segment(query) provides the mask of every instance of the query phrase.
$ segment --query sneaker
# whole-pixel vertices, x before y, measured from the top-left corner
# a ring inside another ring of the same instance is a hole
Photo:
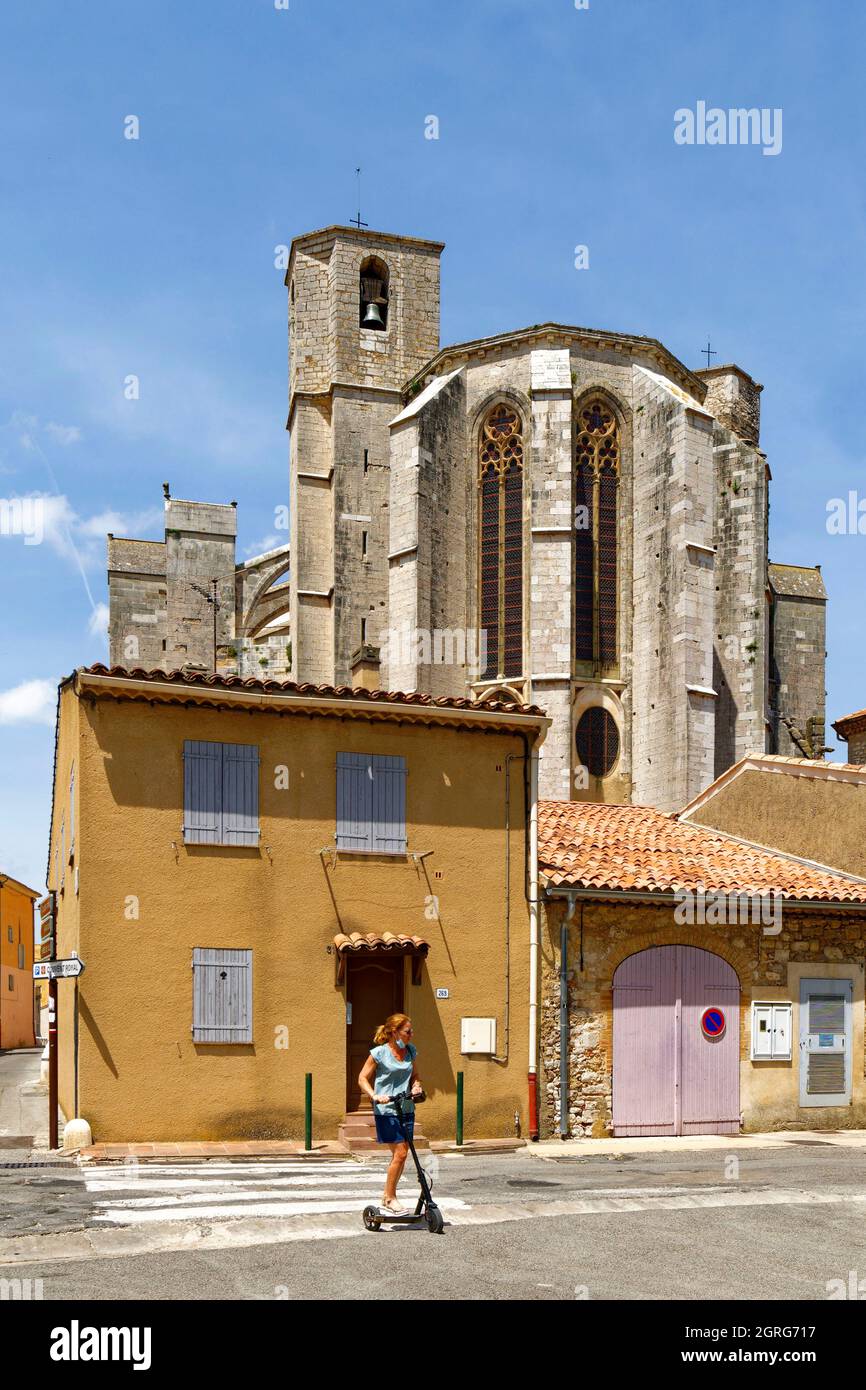
[[[387,1199],[383,1198],[380,1206],[393,1215],[401,1215],[406,1214],[406,1209],[401,1206],[395,1199]]]

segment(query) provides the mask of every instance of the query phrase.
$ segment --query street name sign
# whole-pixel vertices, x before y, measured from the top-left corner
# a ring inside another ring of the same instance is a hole
[[[33,979],[41,979],[73,978],[82,974],[85,968],[84,962],[77,957],[58,960],[48,960],[35,962],[33,966]]]

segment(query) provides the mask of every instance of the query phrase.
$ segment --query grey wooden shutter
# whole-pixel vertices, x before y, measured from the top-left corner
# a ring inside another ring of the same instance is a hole
[[[207,1043],[249,1043],[253,1042],[252,1027],[252,951],[247,949],[193,948],[193,1041]]]
[[[373,784],[372,759],[369,755],[361,753],[337,753],[337,818],[336,841],[338,849],[363,852],[373,849],[372,821],[373,817]]]
[[[72,856],[74,852],[75,840],[75,769],[73,764],[70,775],[69,813],[70,821],[70,836],[69,855]]]
[[[222,762],[222,744],[187,739],[184,743],[184,815],[183,830],[185,843],[198,844],[217,844],[221,842]]]
[[[229,845],[246,845],[257,846],[259,841],[259,808],[258,804],[259,754],[257,746],[232,744],[222,744],[222,832],[221,843]]]
[[[405,757],[376,755],[372,758],[373,814],[373,849],[383,853],[404,853],[406,849],[406,779],[407,773]]]

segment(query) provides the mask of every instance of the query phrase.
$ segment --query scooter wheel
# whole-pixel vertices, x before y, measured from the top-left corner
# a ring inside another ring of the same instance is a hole
[[[427,1206],[426,1219],[429,1232],[433,1234],[442,1234],[444,1230],[444,1220],[440,1210],[434,1203]]]
[[[365,1208],[363,1214],[363,1220],[365,1228],[369,1231],[379,1231],[381,1226],[381,1219],[377,1208],[371,1205]]]

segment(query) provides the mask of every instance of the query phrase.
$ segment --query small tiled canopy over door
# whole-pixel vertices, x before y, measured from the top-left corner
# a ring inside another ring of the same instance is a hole
[[[800,1001],[800,1091],[799,1102],[802,1107],[843,1106],[850,1104],[852,1080],[852,1007],[853,983],[849,980],[803,978],[801,982]]]
[[[613,1123],[615,1135],[734,1133],[739,1131],[739,982],[733,969],[718,956],[698,948],[678,945],[652,948],[632,955],[618,967],[613,980]],[[706,1036],[701,1023],[708,1008],[719,1012],[724,1025],[716,1036]]]

